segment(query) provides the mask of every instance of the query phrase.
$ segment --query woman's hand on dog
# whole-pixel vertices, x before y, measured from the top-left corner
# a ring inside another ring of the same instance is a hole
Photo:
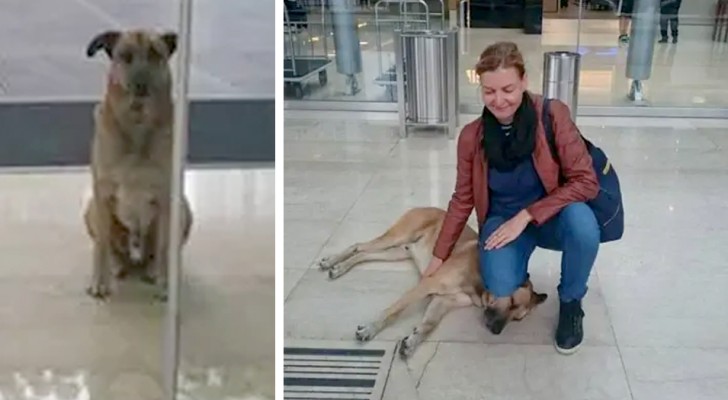
[[[489,236],[484,245],[485,250],[493,250],[501,248],[507,245],[518,237],[525,229],[532,220],[533,218],[527,210],[523,210],[504,223]]]
[[[443,260],[433,256],[428,266],[424,272],[423,274],[423,278],[431,276],[438,270],[443,263]]]

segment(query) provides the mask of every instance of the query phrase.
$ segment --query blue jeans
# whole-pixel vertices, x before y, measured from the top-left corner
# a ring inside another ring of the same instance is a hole
[[[487,290],[497,297],[508,297],[528,279],[528,260],[537,246],[543,248],[562,252],[561,267],[561,279],[557,290],[561,301],[581,300],[587,292],[587,281],[596,258],[600,242],[600,232],[594,213],[586,203],[573,203],[568,205],[550,220],[540,227],[530,224],[518,238],[500,249],[486,251],[483,247],[485,241],[506,219],[501,217],[493,216],[487,218],[480,231],[480,272]]]

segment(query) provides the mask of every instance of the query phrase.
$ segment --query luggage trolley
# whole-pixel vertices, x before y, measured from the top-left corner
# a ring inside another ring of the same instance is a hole
[[[397,84],[396,71],[396,59],[392,62],[388,68],[384,70],[382,51],[382,24],[391,24],[393,28],[387,31],[392,32],[396,29],[407,30],[415,30],[419,29],[430,30],[430,17],[440,17],[440,21],[441,29],[445,29],[445,6],[443,0],[439,0],[440,6],[440,13],[431,13],[429,7],[425,0],[379,0],[374,4],[375,22],[375,26],[377,31],[376,40],[379,68],[379,73],[377,77],[374,81],[376,85],[385,87],[386,93],[390,101],[396,101],[397,94],[396,93]],[[390,18],[382,18],[380,15],[380,8],[386,7],[389,12],[391,3],[398,3],[400,11]]]
[[[293,92],[293,96],[298,100],[304,97],[304,84],[314,76],[318,76],[318,81],[321,86],[325,86],[328,81],[326,68],[333,62],[329,59],[325,23],[325,3],[321,1],[321,38],[324,48],[324,56],[314,56],[314,42],[309,29],[308,33],[310,44],[310,55],[306,56],[297,54],[301,44],[298,39],[298,34],[305,29],[310,28],[309,24],[305,21],[305,17],[292,20],[287,4],[284,4],[284,34],[286,38],[284,42],[284,86],[287,93]]]

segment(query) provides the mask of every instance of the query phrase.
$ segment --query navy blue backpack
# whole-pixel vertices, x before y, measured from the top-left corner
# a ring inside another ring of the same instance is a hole
[[[602,243],[619,240],[623,235],[624,229],[624,212],[619,177],[603,150],[593,144],[581,135],[582,139],[585,143],[588,151],[591,155],[593,167],[598,179],[600,188],[597,197],[587,203],[593,211],[599,224],[601,236],[600,241]],[[560,165],[560,160],[556,146],[549,106],[549,99],[543,98],[542,121],[553,159]],[[563,183],[564,179],[561,175],[559,180]]]

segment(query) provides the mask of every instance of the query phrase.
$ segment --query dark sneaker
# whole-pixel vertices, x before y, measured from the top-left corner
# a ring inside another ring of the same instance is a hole
[[[678,39],[677,36],[673,36],[672,43],[678,43]]]
[[[618,39],[620,43],[628,43],[629,41],[629,36],[625,34],[624,35],[620,35]]]
[[[666,43],[668,42],[668,38],[667,37],[663,37],[657,42],[660,43]]]
[[[572,354],[578,349],[582,342],[583,338],[583,330],[582,321],[585,314],[582,309],[580,301],[576,300],[568,302],[560,302],[559,320],[555,340],[555,345],[558,352],[562,354]]]

